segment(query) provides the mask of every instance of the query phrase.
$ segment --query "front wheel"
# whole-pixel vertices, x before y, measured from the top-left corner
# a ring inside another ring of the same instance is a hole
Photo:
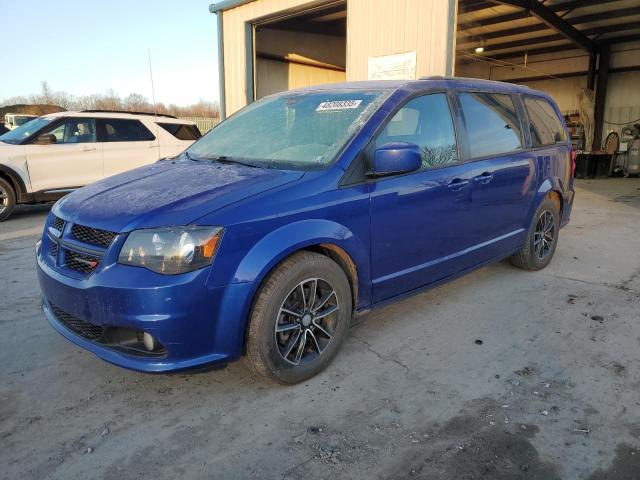
[[[247,336],[246,358],[250,367],[257,373],[283,383],[292,384],[308,379],[323,370],[337,354],[347,335],[352,314],[352,300],[350,286],[346,275],[336,263],[324,255],[306,251],[297,253],[286,260],[268,277],[259,292],[252,311]]]
[[[15,192],[10,184],[4,179],[0,177],[0,222],[6,220],[11,214],[15,206],[16,201],[16,197]]]
[[[524,248],[509,258],[510,262],[516,267],[532,271],[539,270],[547,266],[550,262],[554,254],[557,245],[560,222],[560,214],[557,204],[551,198],[546,197],[537,210],[534,216],[529,230]]]

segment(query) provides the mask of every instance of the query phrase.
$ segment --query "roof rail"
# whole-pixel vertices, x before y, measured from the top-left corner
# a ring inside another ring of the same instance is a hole
[[[121,113],[137,115],[145,115],[163,117],[177,119],[177,117],[173,115],[149,112],[130,111],[118,110],[112,110],[92,109],[87,110],[82,110],[81,113]]]
[[[452,77],[447,77],[439,75],[433,75],[429,76],[423,76],[418,79],[420,80],[443,80]]]

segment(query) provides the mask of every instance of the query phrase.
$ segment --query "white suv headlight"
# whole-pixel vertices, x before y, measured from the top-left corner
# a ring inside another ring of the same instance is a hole
[[[132,231],[126,240],[119,254],[118,263],[126,265],[143,267],[155,272],[168,275],[184,273],[203,268],[211,263],[217,251],[223,232],[222,227],[200,226],[186,226],[155,229],[145,229]]]

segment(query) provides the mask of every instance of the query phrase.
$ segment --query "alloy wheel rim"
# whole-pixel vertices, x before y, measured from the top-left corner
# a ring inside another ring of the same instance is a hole
[[[537,258],[541,260],[546,258],[549,254],[555,237],[555,221],[552,212],[545,210],[539,217],[534,234],[534,251]]]
[[[9,202],[9,197],[8,193],[5,189],[0,186],[0,214],[4,212],[8,206]]]
[[[287,295],[282,303],[277,315],[274,334],[279,354],[287,362],[294,365],[301,365],[308,364],[318,359],[324,353],[334,337],[338,322],[337,314],[339,310],[338,298],[334,288],[326,280],[319,278],[309,278],[296,285]]]

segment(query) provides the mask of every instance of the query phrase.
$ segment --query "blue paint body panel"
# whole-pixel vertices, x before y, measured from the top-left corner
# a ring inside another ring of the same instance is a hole
[[[266,276],[285,258],[301,249],[330,245],[348,255],[357,271],[356,310],[365,310],[438,284],[509,255],[522,247],[537,206],[553,190],[562,198],[562,226],[569,221],[574,196],[569,142],[539,149],[528,148],[503,156],[468,160],[464,148],[464,130],[453,111],[461,154],[459,164],[377,179],[345,182],[356,162],[363,162],[367,147],[384,124],[402,104],[419,94],[442,91],[453,97],[460,90],[488,91],[513,95],[532,94],[549,100],[559,116],[558,106],[546,95],[521,86],[468,79],[442,79],[405,82],[365,82],[313,87],[309,91],[356,88],[386,89],[390,95],[358,130],[332,163],[322,170],[280,170],[214,162],[164,161],[111,177],[74,192],[57,203],[51,211],[37,253],[37,267],[45,315],[56,330],[71,341],[107,361],[131,369],[150,372],[173,371],[236,360],[243,354],[246,327],[255,295]],[[129,233],[134,230],[181,225],[208,225],[224,227],[224,235],[212,265],[180,275],[162,275],[142,268],[117,264],[118,255]],[[117,233],[94,272],[84,276],[61,265],[61,253],[54,256],[50,229],[57,217],[66,221],[65,236],[73,223]],[[152,334],[166,349],[162,357],[125,353],[78,335],[57,318],[53,308],[99,327],[118,327]],[[531,145],[526,128],[524,142]]]

